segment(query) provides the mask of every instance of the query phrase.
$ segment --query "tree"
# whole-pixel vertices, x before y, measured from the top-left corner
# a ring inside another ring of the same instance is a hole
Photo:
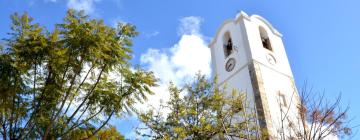
[[[344,137],[351,136],[354,125],[351,124],[351,120],[347,116],[349,107],[342,108],[341,104],[341,96],[338,97],[332,102],[328,100],[324,97],[324,93],[320,95],[312,92],[312,89],[308,90],[306,86],[302,90],[300,94],[300,100],[299,104],[292,102],[285,108],[280,105],[279,103],[281,115],[280,129],[278,130],[279,134],[279,139],[284,140],[290,139],[315,140],[331,139],[335,137]],[[288,119],[289,115],[288,109],[292,106],[296,106],[299,115],[297,119]],[[296,100],[294,96],[292,100]]]
[[[149,137],[155,139],[210,139],[214,138],[221,139],[268,139],[269,137],[266,130],[262,130],[257,123],[256,113],[253,107],[247,101],[245,94],[234,90],[229,94],[226,89],[226,86],[219,88],[216,79],[213,81],[206,80],[205,76],[197,75],[194,82],[186,85],[182,88],[178,88],[172,84],[169,88],[170,96],[170,100],[164,104],[158,109],[153,108],[146,112],[139,112],[139,118],[143,124],[136,129],[137,133],[145,137]],[[284,140],[291,139],[301,140],[316,140],[331,139],[335,137],[342,137],[351,136],[354,126],[351,126],[351,121],[347,117],[348,108],[342,109],[340,104],[341,98],[339,97],[332,103],[324,98],[324,95],[318,96],[305,88],[304,87],[299,97],[294,95],[298,92],[294,92],[290,102],[286,103],[287,105],[282,104],[283,99],[279,98],[278,102],[280,111],[280,124],[274,125],[278,134],[272,138]],[[296,114],[295,118],[289,114]],[[290,109],[295,107],[295,110]]]
[[[169,101],[167,102],[157,111],[150,110],[146,112],[139,113],[139,118],[146,127],[138,127],[137,130],[138,134],[155,139],[207,139],[216,138],[223,139],[227,138],[231,139],[235,138],[250,139],[260,139],[261,135],[255,114],[254,109],[247,103],[245,93],[241,93],[234,90],[228,95],[225,91],[226,87],[218,88],[217,85],[216,80],[212,81],[207,80],[204,76],[197,75],[194,82],[186,85],[180,89],[172,84],[169,88],[169,91],[171,96]],[[169,111],[169,114],[163,113]],[[263,138],[267,136],[264,135]]]
[[[108,128],[103,128],[96,134],[91,138],[89,139],[92,140],[125,140],[125,137],[118,132],[115,127],[110,125]],[[89,135],[92,135],[92,132],[94,128],[78,128],[70,133],[65,139],[76,139],[74,140],[80,139],[84,139],[89,137]]]
[[[102,20],[91,19],[81,11],[68,10],[63,23],[57,24],[52,32],[43,27],[33,23],[33,19],[26,14],[20,15],[16,13],[11,16],[12,22],[10,38],[6,39],[6,49],[2,50],[0,56],[0,118],[1,134],[4,140],[9,139],[55,139],[68,137],[74,131],[81,129],[91,130],[87,138],[94,136],[104,128],[112,117],[120,117],[134,109],[132,104],[146,100],[146,94],[153,94],[149,88],[156,85],[156,80],[151,72],[145,71],[139,68],[132,69],[130,64],[132,39],[138,34],[133,25],[121,23],[115,28],[105,25]]]

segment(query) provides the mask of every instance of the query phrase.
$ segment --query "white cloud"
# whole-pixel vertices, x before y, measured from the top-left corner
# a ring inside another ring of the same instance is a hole
[[[201,36],[195,35],[183,35],[180,40],[178,44],[171,48],[172,55],[171,57],[171,61],[176,68],[174,72],[175,72],[177,80],[181,80],[183,78],[193,77],[196,72],[200,71],[206,75],[210,75],[210,64],[211,58],[209,49],[204,41]]]
[[[200,32],[200,27],[202,20],[203,22],[202,18],[198,17],[191,16],[187,17],[184,17],[180,19],[180,24],[178,32],[179,35],[200,35],[199,30]]]
[[[95,9],[95,2],[99,2],[101,0],[69,0],[67,4],[67,7],[70,8],[77,10],[84,10],[87,14],[91,14],[94,13]]]
[[[148,38],[154,37],[158,35],[159,33],[159,31],[154,31],[150,33],[145,33],[145,36]]]
[[[190,82],[199,71],[203,74],[210,76],[211,72],[210,62],[211,62],[210,50],[207,45],[200,33],[200,27],[202,19],[198,17],[194,17],[185,17],[180,19],[179,32],[181,36],[179,42],[174,45],[170,48],[167,48],[162,50],[154,49],[150,49],[144,54],[142,54],[140,60],[142,65],[146,67],[150,70],[154,72],[155,76],[160,79],[159,86],[152,89],[156,94],[149,97],[148,103],[139,105],[138,108],[145,108],[151,105],[156,108],[158,108],[160,104],[160,101],[167,102],[169,99],[169,92],[167,91],[170,80],[176,85],[182,85],[187,82]]]

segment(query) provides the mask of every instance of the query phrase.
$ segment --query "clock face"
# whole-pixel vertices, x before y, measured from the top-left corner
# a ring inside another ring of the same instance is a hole
[[[236,63],[234,58],[230,58],[226,63],[225,68],[227,72],[229,72],[233,70],[235,66]]]
[[[270,64],[275,65],[276,64],[276,60],[274,56],[270,54],[267,54],[266,57],[267,60]]]

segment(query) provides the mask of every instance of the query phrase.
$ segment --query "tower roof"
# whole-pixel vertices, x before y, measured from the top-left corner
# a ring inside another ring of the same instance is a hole
[[[240,22],[241,19],[244,19],[250,21],[254,20],[258,20],[262,22],[266,25],[268,26],[268,27],[273,33],[274,34],[280,37],[282,37],[282,34],[275,29],[266,19],[258,15],[247,16],[249,15],[242,11],[236,15],[234,19],[229,19],[225,20],[220,27],[212,40],[209,45],[210,46],[212,46],[216,41],[220,33],[220,32],[224,26],[230,23],[234,23],[235,24],[239,22]]]

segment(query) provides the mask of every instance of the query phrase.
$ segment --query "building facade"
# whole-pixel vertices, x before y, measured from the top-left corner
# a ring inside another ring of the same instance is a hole
[[[298,116],[297,106],[299,102],[299,96],[295,84],[293,76],[285,50],[282,40],[282,36],[270,23],[260,16],[256,15],[248,16],[245,12],[240,12],[235,18],[225,21],[221,26],[209,46],[211,51],[213,70],[218,78],[219,86],[226,84],[228,90],[234,89],[246,92],[248,101],[250,102],[250,106],[253,106],[257,114],[259,126],[267,131],[270,139],[278,139],[280,135],[282,126],[287,125],[288,120],[296,120]],[[287,134],[292,132],[283,132]]]

